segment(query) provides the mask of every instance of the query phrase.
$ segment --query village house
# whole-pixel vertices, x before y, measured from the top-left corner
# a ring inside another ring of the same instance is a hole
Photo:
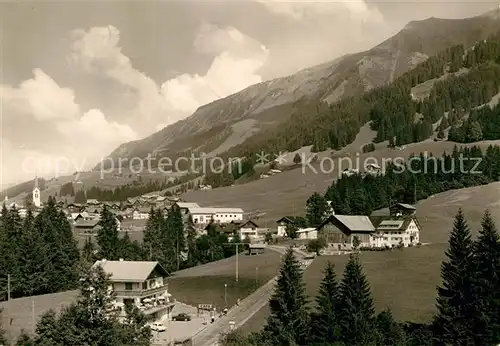
[[[241,208],[206,208],[197,207],[193,208],[188,208],[190,214],[195,224],[206,224],[211,222],[212,220],[216,223],[229,223],[233,221],[242,221],[244,212]]]
[[[349,250],[353,248],[354,237],[357,237],[359,241],[359,248],[381,248],[388,247],[390,248],[400,246],[407,247],[416,245],[420,243],[420,233],[421,227],[415,215],[416,211],[415,207],[408,204],[396,203],[389,208],[389,215],[374,215],[370,216],[346,215],[332,215],[321,224],[317,229],[319,235],[324,237],[328,245],[338,250]]]
[[[312,227],[313,228],[307,227],[309,228],[299,228],[297,231],[297,239],[302,240],[310,240],[317,239],[318,235],[318,232],[316,228]]]
[[[135,220],[141,220],[148,219],[149,217],[149,213],[151,209],[150,207],[138,207],[140,208],[135,208],[132,215],[132,219]]]
[[[371,164],[367,164],[365,167],[365,172],[368,174],[374,175],[378,175],[381,174],[381,167],[378,165],[373,163]]]
[[[69,219],[73,222],[75,222],[81,219],[84,220],[92,220],[97,218],[87,212],[78,212],[76,213],[70,213],[69,215]]]
[[[286,235],[286,230],[288,225],[294,225],[298,228],[305,228],[306,224],[306,220],[302,217],[289,216],[285,216],[280,219],[276,221],[277,225],[277,236],[280,237],[285,237]]]
[[[104,259],[95,263],[94,266],[98,265],[102,267],[105,273],[110,275],[111,289],[113,291],[115,301],[114,305],[119,312],[121,317],[125,317],[125,305],[129,303],[134,304],[146,315],[154,320],[158,320],[164,317],[172,318],[171,313],[175,303],[168,291],[168,287],[167,278],[169,274],[157,261],[109,261]]]
[[[87,220],[81,218],[77,220],[76,220],[73,226],[76,232],[87,233],[92,234],[97,232],[99,225],[98,227],[99,219]]]
[[[265,239],[265,235],[269,232],[269,228],[262,228],[252,220],[247,220],[249,221],[237,222],[234,221],[230,223],[236,226],[236,230],[239,234],[241,241],[247,238],[252,241],[257,241]]]
[[[359,247],[372,247],[371,236],[375,231],[375,229],[368,216],[348,215],[332,215],[319,226],[317,228],[318,233],[322,235],[329,246],[337,250],[350,250],[354,248],[354,240],[356,237],[359,241]]]
[[[376,231],[373,235],[373,247],[391,247],[402,246],[406,247],[418,244],[420,242],[419,237],[420,226],[416,218],[410,217],[395,217],[371,216],[370,218],[376,229]]]

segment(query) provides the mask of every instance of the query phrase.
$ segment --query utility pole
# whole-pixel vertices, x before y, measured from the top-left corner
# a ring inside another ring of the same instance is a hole
[[[33,334],[34,334],[36,330],[36,326],[35,309],[35,303],[34,299],[30,300],[32,301],[32,330]]]
[[[11,297],[11,277],[9,273],[7,276],[8,283],[7,284],[8,288],[7,286],[8,293],[7,300],[10,301]]]
[[[239,274],[239,264],[238,260],[239,250],[239,245],[247,245],[247,243],[240,242],[238,243],[226,243],[222,245],[235,245],[236,249],[236,268],[235,281],[238,282]]]
[[[416,205],[417,201],[417,185],[415,180],[414,187],[414,205]]]

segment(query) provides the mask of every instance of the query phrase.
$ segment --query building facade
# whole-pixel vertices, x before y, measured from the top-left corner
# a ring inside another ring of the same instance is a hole
[[[98,261],[93,265],[99,265],[103,268],[104,272],[110,275],[111,289],[115,296],[115,306],[119,313],[120,318],[125,316],[125,305],[129,303],[135,305],[147,315],[156,320],[166,317],[170,320],[172,310],[175,303],[168,291],[167,279],[168,275],[167,271],[156,261],[109,261],[105,260]]]

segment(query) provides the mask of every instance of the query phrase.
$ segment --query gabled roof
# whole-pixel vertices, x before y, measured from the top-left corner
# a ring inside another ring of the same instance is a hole
[[[197,203],[185,202],[176,202],[176,203],[179,208],[187,208],[185,209],[194,208],[200,208],[200,207]]]
[[[276,221],[278,223],[284,222],[285,223],[293,223],[298,224],[302,223],[306,221],[305,218],[301,217],[291,216],[285,216]]]
[[[386,216],[370,216],[370,219],[377,230],[406,230],[411,221],[414,221],[418,228],[421,229],[420,225],[418,221],[415,217],[406,217],[402,216],[402,217],[389,216],[385,215]]]
[[[360,215],[332,215],[324,221],[321,225],[316,228],[318,230],[324,227],[328,223],[332,222],[341,224],[347,229],[351,232],[371,232],[375,231],[375,228],[368,216]]]
[[[74,226],[78,228],[82,227],[80,228],[86,227],[84,228],[91,227],[96,227],[99,222],[100,221],[96,219],[92,220],[89,220],[79,219],[75,222]]]
[[[156,261],[115,261],[103,260],[101,261],[96,261],[94,265],[101,265],[103,269],[107,274],[111,274],[110,280],[117,282],[144,282],[155,269],[163,273],[164,277],[168,276],[168,272]]]
[[[254,221],[250,220],[246,220],[248,221],[231,221],[231,224],[234,224],[238,229],[243,228],[246,226],[250,224],[254,226],[255,228],[259,228],[259,224],[258,226]]]
[[[151,209],[152,208],[146,207],[138,207],[133,210],[136,211],[140,213],[149,213]]]
[[[404,209],[408,210],[412,210],[413,211],[417,209],[412,205],[403,203],[396,203],[391,206],[391,209],[394,208],[398,207]]]
[[[348,215],[332,215],[331,217],[335,218],[351,231],[374,231],[375,229],[368,216]]]

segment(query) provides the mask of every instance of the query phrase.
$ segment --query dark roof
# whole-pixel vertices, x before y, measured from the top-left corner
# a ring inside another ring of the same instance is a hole
[[[259,224],[258,226],[254,221],[250,220],[245,220],[247,221],[231,221],[231,224],[233,224],[239,229],[244,227],[248,225],[249,224],[253,225],[255,228],[259,228]]]
[[[298,224],[302,223],[306,221],[304,217],[296,216],[285,216],[275,222],[279,223],[283,222],[288,223],[294,223]]]
[[[409,204],[401,203],[395,203],[389,208],[398,208],[408,210],[415,211],[416,209],[415,207]]]
[[[217,232],[230,233],[234,233],[238,228],[235,224],[231,223],[227,224],[222,224],[212,223],[214,224],[209,224],[203,229],[207,231],[211,225],[214,225]]]
[[[90,220],[78,219],[78,221],[76,221],[74,226],[77,228],[85,228],[94,227],[98,224],[99,220]]]

